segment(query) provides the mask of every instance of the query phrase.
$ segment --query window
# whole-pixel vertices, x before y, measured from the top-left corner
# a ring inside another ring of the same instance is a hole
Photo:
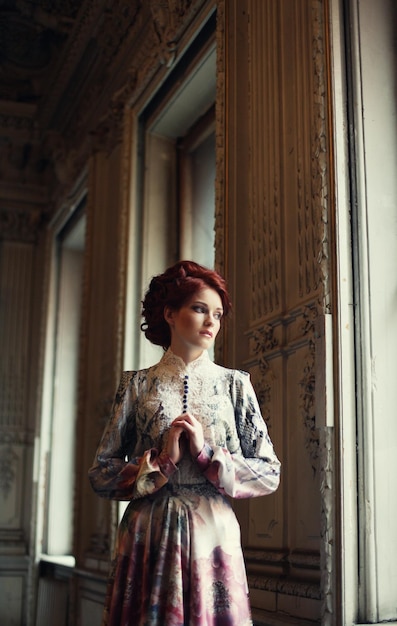
[[[143,182],[140,201],[142,216],[140,245],[142,266],[139,284],[144,289],[152,276],[160,272],[178,259],[188,258],[213,268],[214,262],[215,179],[215,117],[216,71],[215,18],[214,15],[140,116],[141,148],[142,152],[141,169]],[[141,341],[137,366],[144,367],[158,360],[160,352],[146,341]]]
[[[72,551],[74,479],[74,459],[79,343],[83,265],[85,230],[85,217],[81,206],[56,236],[53,263],[53,273],[50,297],[49,341],[46,362],[44,412],[41,437],[42,441],[41,462],[42,466],[41,491],[46,504],[44,512],[40,512],[41,520],[42,544],[39,550],[50,556],[70,555]]]

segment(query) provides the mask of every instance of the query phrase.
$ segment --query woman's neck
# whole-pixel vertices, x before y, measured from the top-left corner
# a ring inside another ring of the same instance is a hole
[[[171,343],[170,348],[174,355],[182,359],[186,365],[196,360],[203,354],[204,350],[200,349],[190,349],[186,348],[182,349],[181,347],[176,346]]]

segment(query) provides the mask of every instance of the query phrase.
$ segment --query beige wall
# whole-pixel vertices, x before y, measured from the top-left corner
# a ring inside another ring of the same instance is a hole
[[[228,356],[235,365],[249,370],[261,402],[264,416],[283,465],[281,487],[273,496],[236,505],[242,524],[253,607],[257,616],[281,612],[290,615],[290,619],[319,620],[331,607],[322,606],[320,590],[320,563],[331,606],[332,556],[330,530],[334,521],[324,499],[325,468],[332,468],[334,443],[325,403],[316,405],[316,396],[325,392],[316,385],[317,373],[325,371],[324,337],[317,341],[319,325],[332,313],[332,299],[329,291],[332,209],[330,190],[330,143],[327,126],[328,102],[326,79],[326,18],[323,3],[290,2],[270,3],[237,1],[226,4],[225,15],[228,38],[226,62],[226,164],[225,211],[228,228],[224,254],[228,277],[232,285],[235,304],[233,324],[227,339]]]

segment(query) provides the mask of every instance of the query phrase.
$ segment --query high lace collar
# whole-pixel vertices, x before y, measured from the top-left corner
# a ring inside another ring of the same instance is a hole
[[[192,361],[186,364],[182,358],[173,353],[174,352],[169,347],[163,356],[160,362],[160,364],[165,366],[175,372],[183,372],[196,371],[202,368],[207,368],[211,361],[207,350],[203,350],[199,357]]]

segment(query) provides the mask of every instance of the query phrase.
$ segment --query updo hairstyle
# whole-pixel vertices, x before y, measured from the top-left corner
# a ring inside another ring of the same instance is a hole
[[[144,321],[141,325],[141,329],[145,334],[146,338],[153,344],[162,346],[165,350],[169,348],[171,341],[171,334],[169,326],[164,316],[164,311],[167,306],[172,310],[177,311],[196,293],[204,288],[209,287],[217,292],[222,302],[224,317],[231,311],[231,305],[225,281],[217,272],[193,262],[184,260],[178,262],[163,273],[152,278],[142,304],[142,314]]]

